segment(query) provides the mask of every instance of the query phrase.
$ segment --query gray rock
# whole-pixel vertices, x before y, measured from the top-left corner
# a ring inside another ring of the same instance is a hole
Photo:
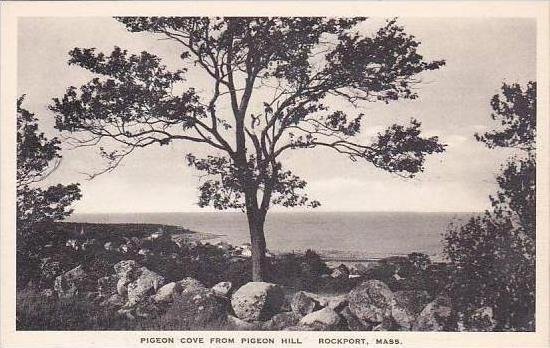
[[[429,294],[425,291],[417,291],[412,290],[408,291],[398,291],[394,293],[394,300],[392,304],[392,316],[396,324],[405,330],[411,330],[413,325],[417,318],[424,308],[430,301]]]
[[[124,260],[119,262],[113,266],[116,274],[120,277],[126,277],[133,278],[133,273],[139,269],[139,265],[133,260]]]
[[[183,291],[184,291],[188,289],[198,289],[196,288],[204,289],[205,287],[201,282],[195,279],[190,277],[187,277],[177,282],[178,287]]]
[[[67,272],[55,278],[54,285],[54,289],[59,297],[71,297],[77,294],[81,290],[83,285],[86,281],[87,274],[85,272],[81,264]]]
[[[292,298],[290,305],[293,312],[300,316],[304,316],[308,314],[313,312],[316,308],[320,308],[319,302],[317,301],[311,296],[307,293],[303,291],[298,291]]]
[[[369,323],[380,323],[385,319],[391,318],[392,306],[394,295],[387,285],[380,281],[376,280],[368,280],[359,285],[350,292],[348,298],[349,304],[349,308],[356,317],[367,324]]]
[[[224,297],[228,296],[228,295],[232,288],[232,284],[233,283],[225,281],[227,282],[222,282],[218,283],[211,288],[214,293],[219,296]]]
[[[341,310],[340,314],[345,320],[347,324],[348,329],[351,331],[371,331],[372,329],[372,325],[366,325],[366,323],[361,321],[353,314],[349,308],[350,307],[345,307]]]
[[[166,319],[166,323],[163,327],[163,330],[188,330],[191,328],[198,330],[203,328],[205,329],[216,323],[220,323],[226,320],[227,310],[223,300],[214,294],[212,290],[204,287],[196,286],[187,288],[174,298],[173,302],[169,305],[162,317]]]
[[[327,307],[334,310],[338,312],[339,311],[346,307],[348,303],[348,297],[347,293],[342,295],[335,296],[327,298]]]
[[[233,330],[243,331],[260,330],[262,326],[263,322],[257,321],[252,322],[248,322],[231,315],[227,315],[227,323],[229,327]]]
[[[181,290],[181,286],[177,283],[175,282],[171,282],[161,287],[153,297],[154,302],[169,302],[173,300],[174,296],[178,294]]]
[[[131,281],[131,279],[127,277],[121,277],[117,282],[116,289],[117,287],[117,292],[120,296],[127,297],[128,293],[128,285]]]
[[[443,297],[438,297],[424,308],[413,325],[413,331],[449,331],[452,324],[452,308],[450,299]]]
[[[327,307],[322,309],[311,313],[305,316],[299,321],[299,325],[304,326],[308,326],[323,330],[332,330],[337,328],[341,320],[340,316],[333,310]]]
[[[321,329],[312,326],[294,325],[296,326],[291,326],[284,329],[284,331],[321,331]]]
[[[136,280],[132,282],[127,285],[128,293],[128,305],[133,305],[141,301],[150,294],[155,293],[165,282],[165,278],[154,272],[143,267],[139,270],[139,276]]]
[[[289,327],[296,326],[302,317],[294,312],[285,312],[274,315],[270,320],[265,322],[262,328],[265,330],[274,331],[278,331],[283,330]]]
[[[284,300],[284,295],[282,290],[278,285],[264,282],[249,282],[241,287],[232,295],[231,302],[233,310],[237,317],[246,321],[267,320],[279,311]]]

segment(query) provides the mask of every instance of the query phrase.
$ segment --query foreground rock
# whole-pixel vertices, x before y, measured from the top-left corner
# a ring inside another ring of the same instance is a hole
[[[266,320],[270,318],[280,310],[284,298],[282,289],[278,285],[264,282],[249,282],[237,290],[233,295],[231,299],[231,304],[234,312],[237,317],[243,320],[248,321]]]
[[[181,288],[179,284],[175,282],[171,282],[161,287],[153,297],[153,300],[158,303],[159,302],[169,302],[173,300],[174,296],[178,294],[181,290]]]
[[[139,271],[139,277],[134,281],[128,284],[127,288],[128,294],[128,305],[132,305],[137,303],[141,301],[146,297],[156,292],[165,282],[164,277],[142,266]]]
[[[340,313],[340,314],[345,320],[347,324],[348,329],[351,331],[371,331],[372,329],[372,325],[368,325],[362,321],[357,318],[351,311],[348,307],[344,307]]]
[[[228,295],[232,288],[232,284],[233,283],[225,281],[227,282],[222,282],[218,283],[211,288],[214,293],[219,296],[224,297],[228,296]]]
[[[54,283],[54,289],[59,297],[71,297],[77,294],[82,288],[87,279],[87,275],[82,266],[80,265],[63,274],[56,277]]]
[[[304,316],[308,314],[313,312],[315,309],[320,307],[319,302],[314,299],[314,298],[303,291],[298,291],[293,297],[290,303],[293,312],[300,316]]]
[[[285,312],[274,315],[271,319],[264,323],[262,328],[265,330],[274,331],[278,331],[297,325],[302,317],[294,312]]]
[[[313,312],[305,316],[300,320],[299,325],[312,327],[318,330],[333,330],[337,328],[339,324],[341,319],[339,315],[333,310],[327,307],[317,311]]]
[[[425,291],[417,291],[412,290],[408,291],[398,291],[394,293],[394,301],[392,305],[392,316],[396,324],[405,330],[411,330],[421,312],[430,301],[429,294]]]
[[[392,304],[394,299],[394,295],[387,285],[380,281],[376,280],[368,280],[359,285],[350,292],[348,298],[350,311],[360,320],[368,326],[371,323],[381,323],[386,319],[391,318],[392,308]]]
[[[452,330],[452,311],[450,298],[445,297],[439,297],[431,302],[422,310],[413,326],[413,331],[448,331]]]
[[[215,325],[226,320],[227,314],[227,307],[219,297],[214,294],[212,290],[196,283],[188,283],[188,286],[181,291],[174,299],[172,303],[168,308],[163,316],[166,326],[163,330],[176,330],[205,329]]]
[[[250,322],[240,319],[231,315],[227,315],[227,325],[228,325],[230,329],[234,330],[243,331],[260,330],[262,327],[262,322],[258,321]]]

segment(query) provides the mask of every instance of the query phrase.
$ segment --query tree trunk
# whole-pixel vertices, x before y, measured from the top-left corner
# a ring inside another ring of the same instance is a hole
[[[264,231],[265,214],[261,213],[258,209],[247,209],[247,215],[251,240],[252,264],[252,281],[265,281],[266,263],[266,245]]]

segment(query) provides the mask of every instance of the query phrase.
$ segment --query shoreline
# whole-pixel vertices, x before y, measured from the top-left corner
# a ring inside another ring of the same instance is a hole
[[[65,220],[56,222],[56,223],[66,225],[74,225],[74,231],[82,229],[80,228],[103,230],[112,228],[125,230],[128,229],[144,233],[149,234],[162,229],[170,235],[174,241],[199,242],[205,244],[227,243],[236,247],[240,245],[226,241],[228,234],[223,234],[193,230],[180,225],[163,224],[159,223],[125,222],[85,222]],[[320,249],[310,248],[320,255],[322,260],[329,263],[342,263],[346,264],[365,263],[374,263],[386,258],[395,257],[406,257],[408,253],[399,253],[379,255],[371,255],[365,254],[355,251],[351,251],[331,249]],[[270,252],[277,255],[292,253],[303,253],[308,249],[297,248],[292,250],[269,249]],[[438,255],[428,255],[433,262],[444,262],[443,256]]]

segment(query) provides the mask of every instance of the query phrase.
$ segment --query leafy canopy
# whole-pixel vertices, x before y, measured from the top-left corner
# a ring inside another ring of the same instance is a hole
[[[423,138],[420,134],[420,122],[413,119],[409,125],[393,125],[377,136],[371,144],[359,144],[352,139],[360,132],[366,115],[359,113],[352,115],[340,108],[343,102],[354,107],[366,102],[390,102],[400,99],[414,99],[418,96],[414,88],[422,72],[438,69],[445,64],[443,60],[427,61],[417,50],[421,43],[391,19],[371,35],[363,35],[356,29],[366,18],[276,17],[215,17],[116,17],[130,32],[149,32],[175,42],[181,49],[182,65],[200,69],[211,82],[211,91],[199,92],[191,81],[186,81],[186,68],[171,72],[151,53],[131,54],[117,46],[109,55],[90,48],[75,48],[70,53],[69,65],[77,65],[98,75],[81,87],[70,86],[63,97],[54,99],[50,108],[57,114],[56,127],[61,130],[86,133],[89,137],[76,140],[78,145],[99,144],[104,138],[114,140],[121,146],[113,151],[101,150],[109,164],[100,173],[112,170],[135,149],[155,144],[166,145],[178,140],[202,143],[216,150],[218,154],[203,158],[188,154],[187,163],[210,177],[200,187],[200,206],[212,205],[218,209],[252,207],[265,212],[273,204],[288,206],[306,205],[319,206],[303,193],[306,183],[283,166],[280,159],[284,151],[328,147],[354,160],[365,160],[386,171],[409,178],[422,171],[425,155],[445,150],[436,137]]]
[[[59,148],[60,141],[56,138],[48,139],[38,128],[38,121],[35,115],[22,107],[24,95],[17,100],[17,215],[18,229],[27,230],[34,224],[48,221],[61,220],[73,212],[68,208],[73,202],[81,197],[79,188],[77,184],[51,186],[45,189],[33,185],[43,180],[55,170],[60,162]]]
[[[495,120],[501,120],[501,128],[481,135],[475,134],[476,138],[486,144],[489,148],[500,147],[511,147],[523,150],[524,154],[511,157],[503,167],[501,173],[497,176],[498,190],[495,196],[491,196],[492,210],[488,210],[481,216],[470,219],[465,225],[452,227],[445,236],[445,252],[452,264],[456,267],[451,290],[459,307],[465,313],[467,325],[469,315],[477,308],[484,306],[493,307],[498,325],[497,330],[534,330],[535,291],[536,217],[536,162],[535,158],[536,142],[536,82],[529,82],[524,90],[519,84],[503,84],[501,92],[492,98],[491,103],[494,112],[491,117]]]

